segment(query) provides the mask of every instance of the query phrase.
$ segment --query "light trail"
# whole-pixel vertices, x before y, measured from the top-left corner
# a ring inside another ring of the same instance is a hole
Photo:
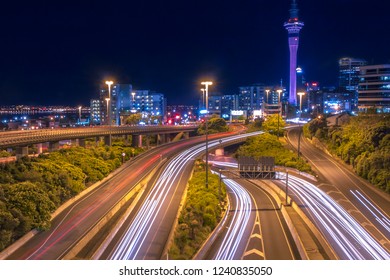
[[[142,206],[136,215],[134,219],[124,234],[114,250],[110,258],[115,260],[134,259],[140,259],[144,258],[140,254],[141,247],[149,245],[145,241],[149,235],[156,233],[151,231],[152,228],[155,223],[158,216],[162,211],[163,206],[170,200],[175,188],[178,178],[188,163],[198,157],[205,149],[205,144],[203,143],[194,146],[181,153],[171,160],[161,174],[156,183],[151,190]],[[240,139],[260,134],[263,132],[256,132],[246,134],[236,135],[224,138],[222,142],[231,142]],[[221,144],[220,140],[209,141],[209,148],[215,147]]]
[[[342,258],[355,260],[368,259],[390,259],[390,255],[363,227],[343,208],[328,195],[314,185],[297,177],[289,175],[289,187],[305,204],[318,225],[331,244],[333,244],[335,250],[340,254]]]
[[[240,185],[234,181],[229,179],[225,179],[224,182],[234,195],[237,202],[237,206],[227,231],[221,245],[218,250],[214,258],[214,259],[219,260],[232,260],[237,259],[236,255],[240,244],[243,240],[243,236],[248,225],[250,219],[252,207],[252,202],[249,193]],[[242,255],[242,252],[238,254],[240,259]],[[246,242],[246,238],[244,241]]]
[[[289,174],[289,188],[299,199],[303,201],[309,212],[328,240],[333,246],[336,251],[345,259],[359,260],[364,259],[376,259],[385,260],[390,259],[390,254],[382,247],[380,243],[371,236],[353,217],[327,194],[312,184],[304,180]],[[352,192],[355,196],[376,218],[386,230],[390,230],[390,220],[376,207],[365,197],[358,191]],[[221,162],[213,162],[219,166],[237,167],[237,164]],[[285,173],[278,172],[279,179],[285,177]]]
[[[352,191],[354,190],[350,190],[351,192],[362,205],[367,208],[367,209],[384,228],[386,231],[390,232],[390,219],[386,216],[370,201],[360,192],[358,190]]]

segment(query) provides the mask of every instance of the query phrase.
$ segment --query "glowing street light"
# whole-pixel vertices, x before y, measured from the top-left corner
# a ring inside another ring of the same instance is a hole
[[[206,116],[205,125],[206,143],[206,188],[208,188],[208,86],[213,84],[212,83],[211,81],[210,81],[201,82],[201,84],[205,86],[205,90],[206,100],[205,99],[206,105]]]
[[[105,98],[107,105],[107,119],[109,119],[109,104],[110,98]]]
[[[269,100],[268,95],[270,91],[271,90],[267,89],[265,90],[266,94],[267,98],[266,97],[266,102],[262,102],[265,104],[264,107],[264,113],[267,111],[268,114],[268,108],[267,108],[269,104]]]
[[[80,106],[78,107],[79,113],[79,123],[81,123],[81,112],[82,106]]]
[[[280,103],[280,98],[281,100],[280,96],[282,92],[282,91],[283,90],[279,89],[277,90],[276,90],[278,94],[278,126],[277,135],[279,138],[279,120],[281,113],[282,109],[281,111],[282,107]]]
[[[131,93],[132,97],[132,100],[134,103],[135,99],[135,94],[137,93],[133,92]]]
[[[305,92],[300,92],[296,93],[300,96],[300,116],[301,118],[302,108],[302,96],[305,95]]]
[[[106,85],[108,85],[108,104],[107,102],[108,110],[108,122],[111,127],[111,86],[113,83],[113,81],[105,81]]]
[[[306,93],[304,92],[300,92],[296,93],[300,96],[300,111],[298,123],[299,125],[299,129],[298,146],[298,159],[300,156],[300,143],[301,133],[300,122],[302,111],[302,96]]]
[[[202,107],[205,106],[205,88],[201,88],[202,94]]]

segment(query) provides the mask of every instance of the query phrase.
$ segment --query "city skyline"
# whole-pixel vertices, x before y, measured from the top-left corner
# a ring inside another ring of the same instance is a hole
[[[108,6],[99,1],[72,4],[46,3],[5,4],[6,15],[1,19],[2,25],[3,42],[0,48],[3,55],[0,65],[0,91],[2,95],[2,105],[21,104],[75,105],[89,103],[90,98],[97,98],[99,85],[106,79],[112,79],[117,83],[132,84],[134,88],[155,90],[165,94],[169,104],[192,103],[201,97],[200,80],[211,79],[215,82],[210,90],[228,94],[237,93],[238,87],[260,82],[268,84],[279,84],[282,78],[284,87],[288,87],[289,55],[287,37],[283,24],[288,18],[291,0],[269,1],[246,1],[238,3],[231,1],[200,1],[186,4],[173,0],[162,3],[155,1],[144,1],[140,3],[129,3],[122,1],[114,1]],[[301,33],[297,64],[305,71],[306,80],[317,80],[323,85],[337,85],[338,71],[338,59],[347,56],[366,59],[369,64],[389,62],[386,34],[390,32],[390,19],[385,15],[390,3],[374,0],[367,5],[366,1],[336,0],[318,3],[306,0],[298,0],[299,18],[306,23]]]

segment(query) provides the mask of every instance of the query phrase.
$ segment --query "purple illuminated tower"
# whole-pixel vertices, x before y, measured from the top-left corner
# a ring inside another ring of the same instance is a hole
[[[295,106],[297,105],[296,92],[296,77],[297,57],[297,53],[299,42],[299,31],[303,28],[304,24],[303,22],[299,21],[298,16],[298,11],[297,5],[295,0],[293,0],[291,6],[290,13],[290,17],[288,21],[284,25],[284,26],[288,32],[288,38],[290,54],[290,74],[289,97],[289,104]]]

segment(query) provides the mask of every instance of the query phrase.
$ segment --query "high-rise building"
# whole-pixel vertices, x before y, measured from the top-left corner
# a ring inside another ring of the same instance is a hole
[[[102,105],[100,99],[91,99],[90,102],[90,123],[93,125],[97,125],[101,124],[101,111]]]
[[[367,61],[362,59],[356,58],[344,57],[339,60],[339,87],[341,91],[357,91],[359,82],[359,79],[360,67],[363,66],[367,65]]]
[[[358,107],[359,111],[363,111],[374,110],[379,113],[390,113],[390,64],[385,64],[381,65],[369,65],[360,67],[360,79],[358,89]]]
[[[231,95],[223,95],[221,99],[221,117],[225,119],[230,119],[231,111],[235,111],[238,110],[239,98],[237,94],[233,94]]]
[[[216,115],[221,116],[221,105],[222,95],[219,93],[213,93],[208,96],[208,107],[209,115]]]
[[[130,84],[114,84],[111,89],[111,110],[112,114],[111,119],[114,120],[116,125],[120,125],[122,123],[121,118],[121,114],[130,110],[130,104],[132,89],[132,85]]]
[[[135,90],[131,97],[130,104],[130,113],[142,113],[145,118],[153,116],[156,117],[161,118],[161,122],[166,114],[166,99],[162,93],[158,93],[148,90]]]
[[[100,108],[101,123],[108,124],[111,119],[111,124],[120,125],[121,123],[121,113],[130,110],[130,103],[132,88],[132,84],[112,84],[110,88],[110,92],[108,92],[108,88],[106,84],[102,84],[100,88],[100,102],[101,110]],[[110,119],[108,116],[110,113]]]
[[[342,95],[346,96],[350,96],[349,104],[350,104],[348,111],[356,111],[358,104],[358,87],[359,81],[360,67],[367,65],[367,61],[363,59],[356,58],[344,57],[339,60],[339,86],[338,90]]]
[[[299,32],[304,27],[304,23],[298,19],[298,11],[297,5],[295,0],[293,0],[291,6],[290,13],[290,17],[288,21],[284,23],[284,27],[288,32],[288,39],[290,55],[290,63],[289,74],[290,78],[289,93],[289,98],[288,100],[290,105],[297,106],[296,89],[297,85],[296,82],[297,76],[296,78],[297,60],[297,54],[299,42]]]
[[[265,86],[261,84],[254,84],[256,85],[239,87],[239,100],[238,109],[247,111],[249,116],[254,110],[261,110],[263,105],[265,92]]]

